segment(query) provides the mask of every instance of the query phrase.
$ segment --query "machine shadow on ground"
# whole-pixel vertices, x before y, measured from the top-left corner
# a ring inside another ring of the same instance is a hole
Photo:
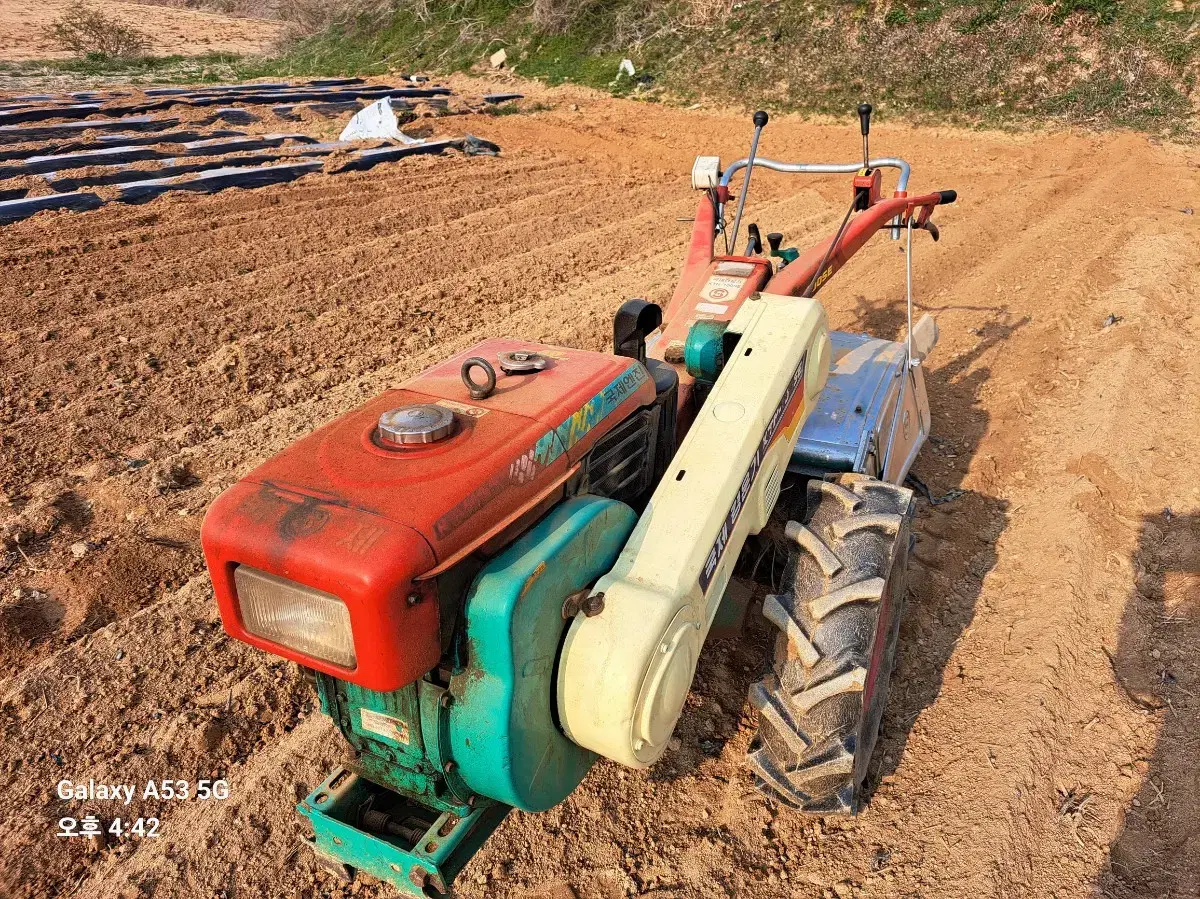
[[[972,620],[983,580],[996,562],[995,544],[1008,522],[1007,501],[963,488],[964,478],[990,422],[979,394],[991,375],[990,368],[974,366],[1029,321],[1027,317],[1016,319],[1001,308],[986,307],[990,320],[973,330],[980,338],[972,349],[939,365],[950,352],[935,348],[925,372],[933,419],[933,435],[916,460],[913,472],[928,489],[928,495],[914,487],[917,496],[916,543],[910,561],[908,596],[889,700],[867,785],[868,797],[899,765],[912,727],[920,712],[934,702],[947,678],[963,675],[946,669],[956,642]],[[761,599],[769,591],[760,585],[747,612],[742,639],[710,639],[702,652],[692,692],[676,730],[679,746],[652,769],[651,779],[667,782],[691,773],[707,759],[720,756],[739,731],[749,688],[772,664],[776,632],[761,616]],[[905,326],[905,307],[889,301],[871,303],[860,296],[849,320],[831,313],[831,327],[894,339],[901,339]],[[928,308],[932,313],[963,307]]]
[[[974,618],[984,579],[997,562],[996,543],[1008,525],[1008,501],[965,486],[965,478],[991,421],[980,393],[992,376],[990,366],[978,364],[1029,322],[1028,317],[1016,318],[1001,307],[923,306],[918,305],[913,316],[967,310],[987,313],[988,319],[971,330],[979,339],[971,349],[951,358],[948,346],[935,347],[924,370],[933,423],[931,436],[915,462],[909,483],[917,497],[916,540],[910,559],[907,596],[897,656],[879,738],[866,784],[867,801],[901,763],[913,726],[923,710],[935,702],[949,678],[964,678],[963,670],[949,671],[950,658],[959,639]],[[905,309],[898,303],[872,303],[859,296],[852,321],[842,326],[900,340],[905,331]]]
[[[1200,769],[1196,763],[1200,756],[1200,514],[1179,515],[1167,509],[1143,518],[1133,562],[1134,580],[1121,622],[1116,651],[1110,655],[1115,678],[1132,707],[1158,726],[1154,753],[1122,768],[1119,776],[1140,778],[1142,784],[1124,812],[1120,833],[1109,848],[1108,864],[1097,876],[1096,885],[1101,895],[1115,898],[1200,896]],[[1083,827],[1087,822],[1087,795],[1066,797],[1064,811]]]

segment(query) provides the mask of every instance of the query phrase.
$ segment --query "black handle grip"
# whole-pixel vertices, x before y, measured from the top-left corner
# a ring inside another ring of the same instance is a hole
[[[753,123],[756,128],[762,128],[768,123],[769,117],[767,112],[760,110],[753,113]]]
[[[937,191],[940,205],[946,205],[954,203],[957,199],[957,192],[954,190]]]
[[[871,104],[867,103],[861,103],[858,108],[858,112],[860,119],[860,128],[862,136],[868,136],[870,127],[870,119],[873,108]]]
[[[747,254],[761,254],[762,250],[762,242],[760,230],[756,223],[751,223],[748,228]]]

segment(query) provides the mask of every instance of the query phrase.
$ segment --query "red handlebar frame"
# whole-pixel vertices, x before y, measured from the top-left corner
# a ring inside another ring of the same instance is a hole
[[[835,237],[829,238],[809,249],[775,275],[767,284],[765,290],[773,294],[800,295],[816,277],[813,289],[814,294],[879,230],[899,216],[899,227],[906,228],[910,217],[917,213],[912,226],[919,228],[928,222],[934,207],[942,203],[945,196],[942,191],[916,197],[896,196],[890,199],[881,200],[857,215],[849,222],[837,246],[830,255],[823,271],[817,277],[817,270]]]
[[[910,217],[916,216],[912,223],[915,228],[923,228],[929,220],[935,206],[956,200],[954,191],[941,191],[915,197],[897,191],[892,198],[878,201],[852,218],[814,286],[814,294],[879,230],[898,217],[899,227],[906,228]],[[716,236],[716,211],[710,195],[706,194],[698,205],[691,237],[680,278],[669,309],[686,300],[705,274],[714,257],[714,244]],[[813,279],[834,237],[832,236],[805,252],[771,278],[764,289],[772,293],[799,296]],[[727,203],[730,195],[727,187],[713,188],[719,203]]]

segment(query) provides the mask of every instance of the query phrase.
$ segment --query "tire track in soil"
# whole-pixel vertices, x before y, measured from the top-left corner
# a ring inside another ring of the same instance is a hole
[[[874,802],[856,821],[815,824],[764,804],[753,792],[740,760],[754,727],[743,693],[767,657],[770,633],[753,624],[747,641],[709,646],[678,732],[682,746],[648,775],[602,762],[570,800],[544,816],[512,815],[459,880],[462,897],[675,895],[852,896],[1075,896],[1106,876],[1105,849],[1119,832],[1160,722],[1139,712],[1114,684],[1107,662],[1133,575],[1133,524],[1155,506],[1200,502],[1170,495],[1171,449],[1197,421],[1143,415],[1164,407],[1152,376],[1160,368],[1181,391],[1197,387],[1180,334],[1199,332],[1188,276],[1200,255],[1194,219],[1178,216],[1163,185],[1187,170],[1182,153],[1129,136],[1014,136],[882,127],[878,145],[912,157],[921,190],[930,178],[960,188],[961,202],[939,213],[946,239],[918,253],[918,300],[938,311],[944,336],[928,372],[937,434],[916,466],[937,493],[961,484],[971,492],[948,506],[920,510],[921,542],[893,700],[880,746]],[[0,681],[1,709],[23,740],[3,746],[0,835],[22,850],[0,860],[0,884],[16,875],[35,878],[26,895],[155,896],[349,894],[300,856],[287,857],[299,826],[290,810],[294,796],[332,764],[338,751],[289,671],[220,637],[202,574],[185,587],[68,644],[53,636],[34,644],[32,661]],[[323,295],[366,295],[308,320],[294,314],[290,338],[268,334],[246,348],[230,377],[181,374],[142,395],[143,419],[97,422],[97,432],[142,444],[147,470],[102,460],[70,488],[95,505],[92,527],[110,529],[113,547],[131,541],[127,510],[139,511],[138,527],[197,520],[213,494],[298,435],[480,337],[509,332],[602,350],[609,339],[611,311],[629,294],[668,299],[688,227],[671,221],[695,207],[680,178],[695,151],[740,156],[735,119],[655,109],[567,92],[582,108],[489,122],[504,147],[538,144],[564,159],[593,155],[581,198],[634,170],[632,203],[582,222],[562,215],[550,265],[527,271],[539,248],[532,242],[506,244],[457,291],[451,277],[429,282],[412,272],[403,299],[370,286],[404,274],[399,260],[384,259],[345,279],[325,265],[296,291],[282,278],[237,295],[264,316],[319,308]],[[58,745],[65,765],[113,775],[129,766],[225,765],[240,799],[212,813],[191,805],[167,810],[166,840],[107,850],[90,862],[41,836],[54,809],[49,786],[59,769],[45,745]],[[902,324],[902,258],[890,242],[878,241],[826,289],[831,323],[894,335]],[[828,229],[843,201],[834,182],[784,188],[765,178],[755,186],[754,217],[793,236]],[[852,156],[842,130],[783,118],[773,124],[771,155],[778,158]],[[183,460],[200,474],[199,486],[150,496],[151,468]],[[247,313],[203,300],[178,327],[218,333]],[[236,689],[230,727],[210,752],[202,735],[219,711],[190,701]],[[206,202],[160,209],[182,248],[185,222],[227,207]],[[42,569],[60,566],[72,535],[55,532],[31,559]],[[98,671],[98,706],[82,708],[71,671]],[[39,578],[19,559],[0,569],[1,587],[36,585]],[[363,246],[387,249],[369,221],[346,225]],[[1058,813],[1065,796],[1092,796],[1078,823]],[[446,236],[448,250],[472,254],[479,232]],[[480,234],[536,202],[480,216]],[[380,353],[373,343],[397,319],[409,330]],[[194,426],[172,426],[171,406],[201,411]],[[317,232],[280,224],[278,247]],[[1130,472],[1147,466],[1157,474],[1150,486],[1130,487]],[[628,156],[609,157],[614,120]],[[1116,308],[1127,321],[1101,332],[1098,321]],[[132,333],[127,355],[158,346]],[[127,730],[86,727],[88,712]],[[367,884],[353,895],[385,896],[388,890]],[[268,207],[278,210],[286,191],[272,189]],[[58,727],[50,703],[69,710]],[[120,664],[107,654],[129,645]]]

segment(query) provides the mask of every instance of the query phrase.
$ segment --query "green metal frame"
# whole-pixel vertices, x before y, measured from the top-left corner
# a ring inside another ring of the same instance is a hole
[[[484,803],[462,818],[448,811],[434,817],[419,840],[412,844],[399,837],[366,832],[358,826],[360,808],[373,797],[382,796],[393,801],[400,797],[343,768],[338,768],[299,805],[298,809],[311,823],[314,832],[313,849],[328,867],[339,870],[348,878],[357,870],[362,870],[394,886],[406,895],[420,898],[447,892],[450,883],[505,817],[510,808],[496,803]],[[409,810],[419,813],[419,807]]]
[[[369,690],[327,675],[317,674],[317,686],[323,712],[331,716],[356,754],[353,769],[370,780],[437,810],[464,815],[469,812],[468,801],[472,793],[446,764],[450,757],[446,714],[447,690],[424,679],[401,689],[385,693]]]

